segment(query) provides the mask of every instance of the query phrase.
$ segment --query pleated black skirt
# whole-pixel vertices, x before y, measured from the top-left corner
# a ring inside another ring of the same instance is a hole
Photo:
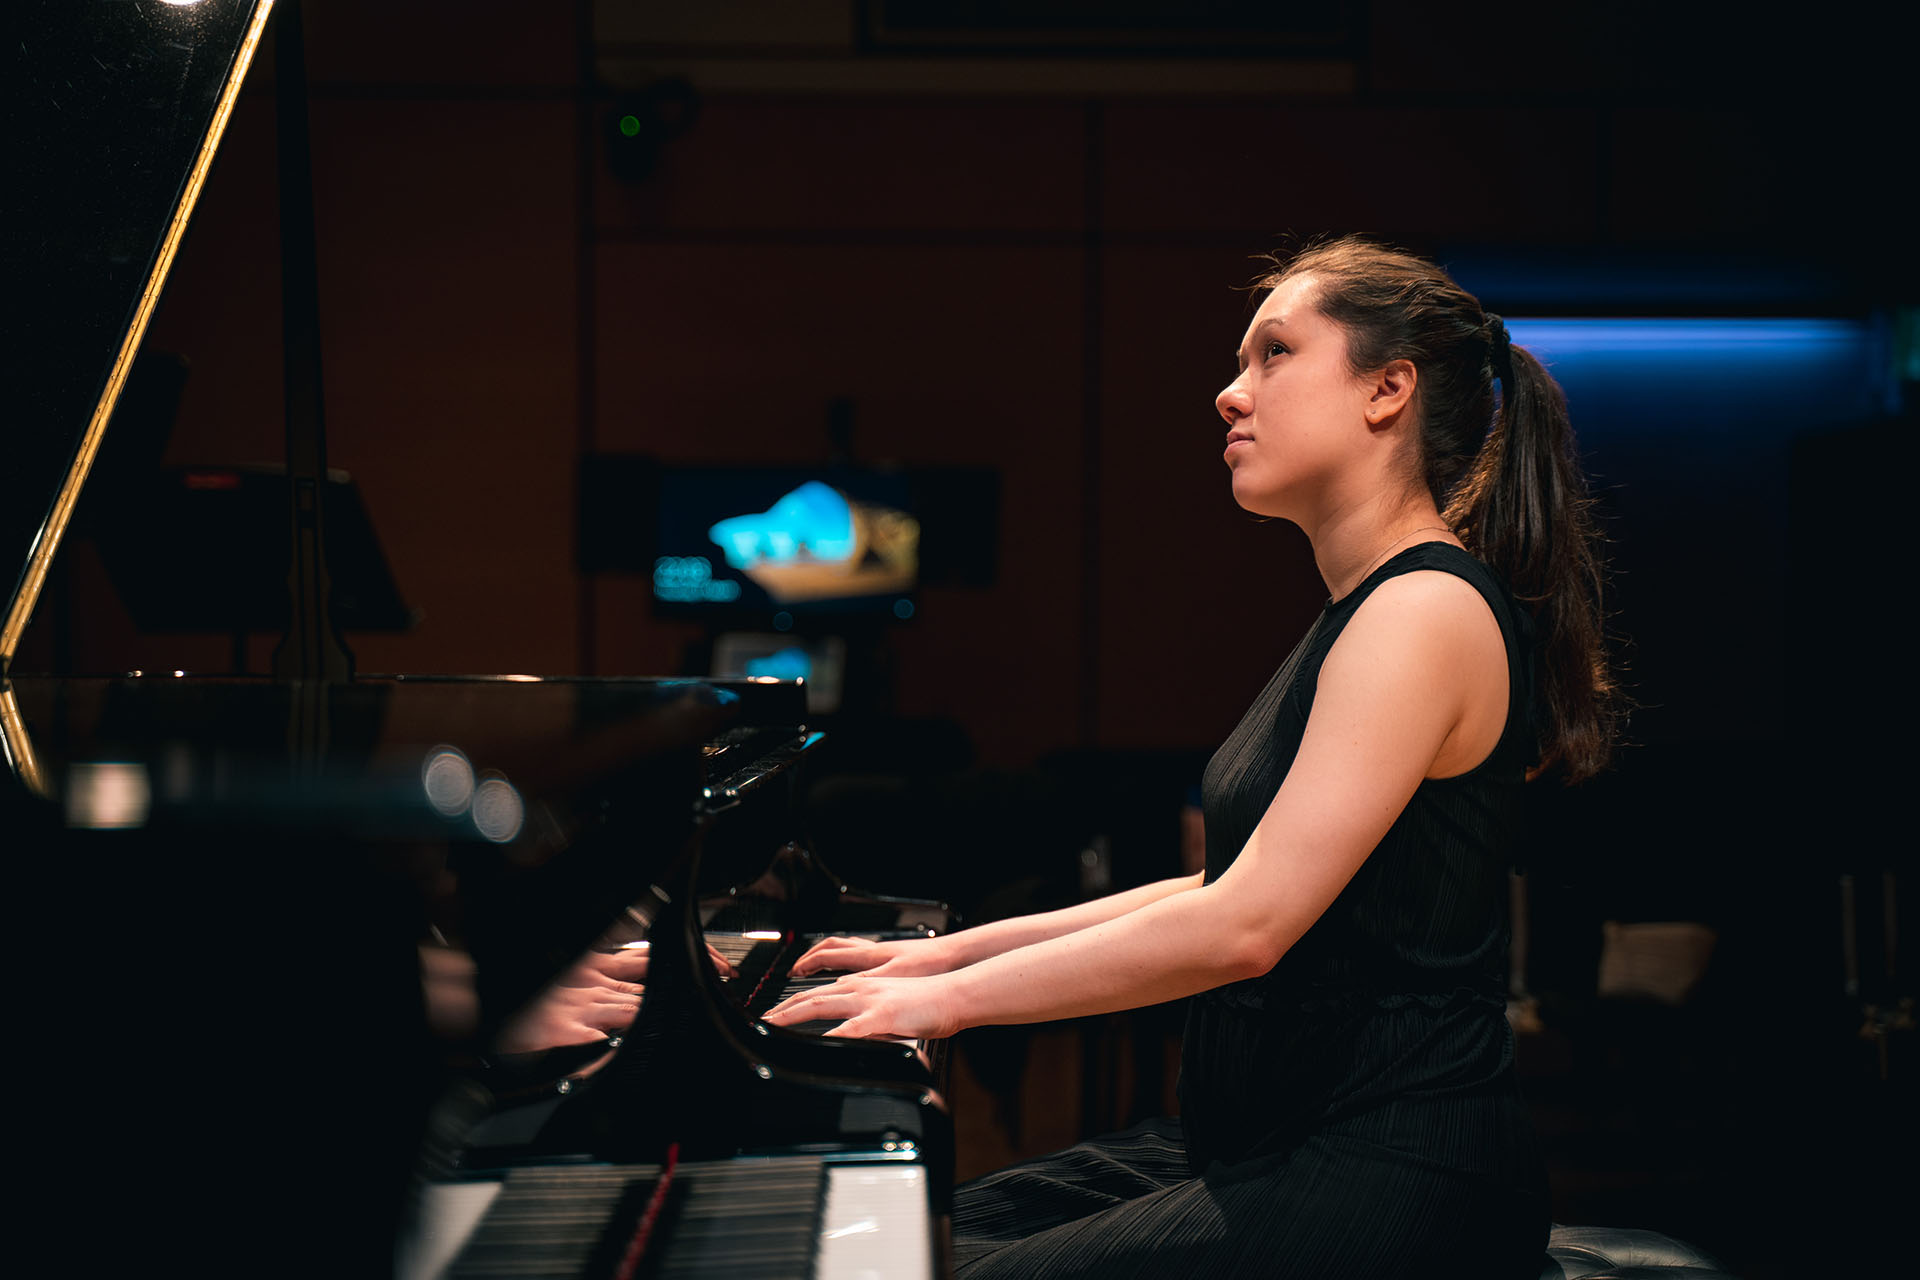
[[[1161,1119],[989,1175],[957,1189],[953,1219],[956,1279],[1180,1277],[1184,1280],[1225,1280],[1229,1277],[1322,1277],[1355,1280],[1471,1276],[1478,1280],[1535,1280],[1543,1260],[1547,1222],[1544,1190],[1497,1185],[1335,1126],[1283,1152],[1192,1173],[1177,1119]]]

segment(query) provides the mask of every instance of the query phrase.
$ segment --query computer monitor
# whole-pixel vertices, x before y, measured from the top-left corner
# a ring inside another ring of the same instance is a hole
[[[588,458],[583,466],[582,563],[588,569],[640,570],[648,575],[655,615],[704,621],[720,630],[827,632],[858,620],[904,620],[913,616],[921,577],[921,521],[907,473],[833,466],[671,465],[638,458]]]

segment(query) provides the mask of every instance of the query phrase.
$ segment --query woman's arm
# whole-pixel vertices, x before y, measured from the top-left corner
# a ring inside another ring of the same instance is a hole
[[[855,976],[785,1002],[766,1016],[774,1024],[822,1018],[844,1019],[836,1034],[938,1038],[972,1025],[1025,1022],[1106,1012],[1177,998],[1268,971],[1328,907],[1382,837],[1467,716],[1485,697],[1505,698],[1505,651],[1496,622],[1473,587],[1452,575],[1424,571],[1389,580],[1361,606],[1322,667],[1309,722],[1289,774],[1233,865],[1214,883],[1166,895],[1111,918],[932,977]]]
[[[1202,874],[1160,881],[1051,912],[1011,918],[933,938],[876,943],[854,938],[829,938],[816,945],[795,963],[792,972],[797,977],[819,971],[863,971],[878,976],[921,976],[949,972],[1008,951],[1092,927],[1175,894],[1200,887]]]

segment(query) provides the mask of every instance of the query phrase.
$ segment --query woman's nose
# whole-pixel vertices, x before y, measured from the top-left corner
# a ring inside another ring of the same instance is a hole
[[[1220,392],[1216,399],[1216,408],[1224,420],[1231,426],[1251,413],[1251,403],[1243,388],[1242,379],[1237,379]]]

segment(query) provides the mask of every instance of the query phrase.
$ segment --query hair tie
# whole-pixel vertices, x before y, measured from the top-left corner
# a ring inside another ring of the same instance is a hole
[[[1510,339],[1502,318],[1498,314],[1487,312],[1486,316],[1489,346],[1489,361],[1493,376],[1506,384],[1511,384],[1513,374]]]

